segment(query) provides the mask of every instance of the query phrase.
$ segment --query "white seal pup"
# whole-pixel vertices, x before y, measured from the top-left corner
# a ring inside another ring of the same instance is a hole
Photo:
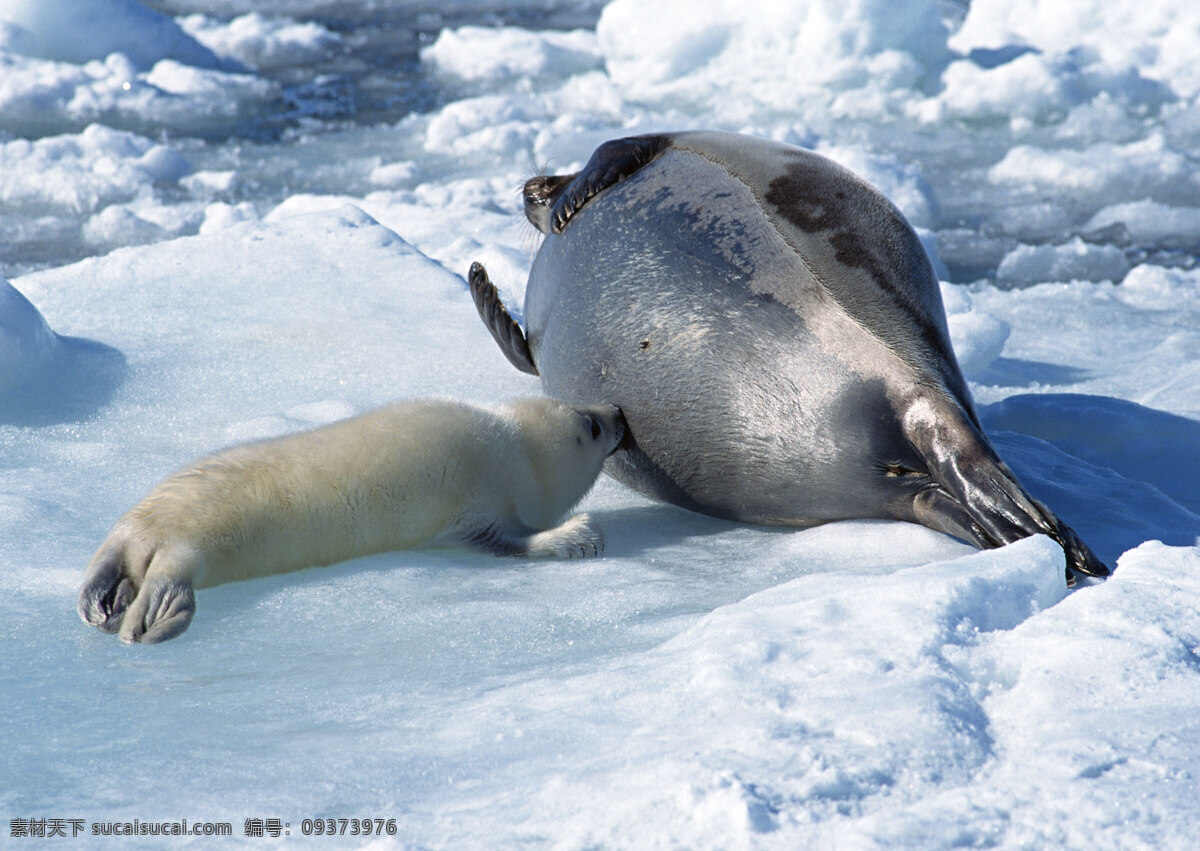
[[[90,562],[77,605],[82,620],[127,642],[155,643],[185,631],[195,611],[193,589],[337,562],[379,552],[439,545],[459,545],[502,556],[583,557],[600,553],[604,537],[584,513],[558,522],[589,490],[624,433],[623,415],[612,405],[577,407],[544,398],[517,400],[495,410],[447,400],[406,401],[306,432],[234,447],[198,461],[164,480],[120,519]]]
[[[620,406],[628,423],[627,437],[605,467],[609,474],[640,491],[694,510],[748,522],[804,526],[837,519],[890,518],[916,522],[989,548],[1043,532],[1065,547],[1069,574],[1107,575],[1108,570],[1065,524],[1027,493],[987,441],[950,344],[938,281],[918,236],[893,203],[853,173],[812,151],[746,136],[707,131],[624,138],[603,144],[578,174],[533,178],[525,184],[526,216],[544,235],[525,290],[524,331],[510,316],[480,264],[467,276],[481,316],[511,363],[540,377],[547,394],[577,404],[607,402]]]

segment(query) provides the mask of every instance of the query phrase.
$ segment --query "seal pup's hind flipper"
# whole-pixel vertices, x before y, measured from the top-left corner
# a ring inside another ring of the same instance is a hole
[[[137,594],[135,583],[126,570],[127,547],[123,538],[109,539],[95,555],[89,565],[83,585],[78,596],[77,611],[84,622],[108,633],[115,633],[120,629],[125,613]],[[149,556],[144,556],[139,566],[142,571]]]
[[[646,135],[609,141],[599,146],[583,169],[560,191],[555,193],[550,219],[551,227],[554,233],[561,233],[573,215],[581,209],[588,200],[600,192],[628,177],[649,163],[670,145],[670,138],[664,135]]]
[[[130,604],[121,624],[119,638],[127,644],[137,643],[148,644],[159,643],[176,637],[187,629],[195,613],[195,598],[192,583],[165,575],[148,575],[134,601]]]
[[[482,264],[476,262],[471,265],[468,275],[468,284],[480,317],[510,363],[523,372],[537,376],[539,371],[533,361],[528,342],[521,328],[508,311]]]

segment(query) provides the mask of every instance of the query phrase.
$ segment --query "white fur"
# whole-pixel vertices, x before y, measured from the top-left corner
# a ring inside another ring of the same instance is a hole
[[[503,555],[575,557],[599,553],[604,539],[585,514],[554,525],[590,488],[622,434],[619,412],[610,406],[577,409],[549,399],[527,399],[494,410],[442,399],[403,402],[311,431],[232,448],[192,464],[161,482],[119,521],[91,561],[79,601],[81,618],[107,632],[119,631],[122,640],[151,642],[173,637],[186,629],[194,610],[192,589],[331,563],[378,552],[456,543]]]

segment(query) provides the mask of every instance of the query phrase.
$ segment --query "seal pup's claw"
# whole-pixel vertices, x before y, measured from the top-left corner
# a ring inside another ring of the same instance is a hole
[[[106,633],[114,633],[119,630],[127,608],[135,598],[136,592],[130,578],[119,576],[116,582],[106,587],[99,585],[86,585],[81,590],[78,603],[78,612],[84,622]]]
[[[510,363],[523,372],[538,376],[538,370],[533,361],[527,340],[519,324],[514,320],[501,299],[497,289],[490,279],[483,265],[475,261],[471,266],[468,275],[468,285],[478,312],[485,325]]]

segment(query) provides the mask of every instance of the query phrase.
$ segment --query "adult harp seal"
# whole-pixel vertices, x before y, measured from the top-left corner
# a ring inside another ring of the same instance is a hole
[[[525,184],[526,216],[546,235],[532,268],[526,292],[524,333],[509,315],[481,266],[473,265],[468,280],[481,315],[511,363],[539,376],[547,394],[575,404],[612,403],[624,412],[630,430],[605,470],[638,491],[695,510],[747,522],[804,526],[837,519],[889,518],[919,523],[988,548],[1036,534],[1048,534],[1065,548],[1069,575],[1107,576],[1108,570],[1070,528],[1027,493],[984,435],[950,343],[938,282],[921,241],[896,207],[870,185],[838,164],[808,150],[737,134],[685,132],[627,138],[604,143],[578,174],[533,178]]]

